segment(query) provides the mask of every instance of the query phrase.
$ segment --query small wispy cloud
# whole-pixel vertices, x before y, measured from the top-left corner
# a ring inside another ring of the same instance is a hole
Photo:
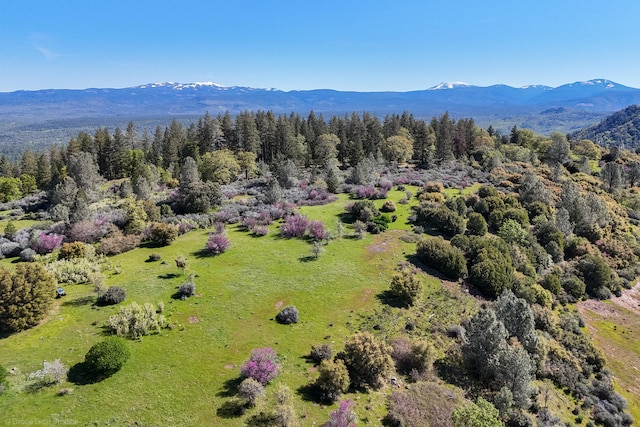
[[[36,45],[35,48],[38,51],[48,60],[53,60],[63,55],[43,46]]]

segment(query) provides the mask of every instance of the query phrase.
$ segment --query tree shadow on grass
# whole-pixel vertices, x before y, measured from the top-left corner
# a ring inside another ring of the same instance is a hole
[[[274,414],[263,411],[254,415],[247,420],[247,426],[252,427],[263,427],[276,426],[278,425],[277,418]]]
[[[201,249],[192,253],[197,259],[208,258],[215,256],[216,255],[206,249]]]
[[[166,279],[173,279],[180,276],[179,274],[175,273],[168,273],[166,274],[157,276],[159,277],[157,278]]]
[[[320,403],[326,403],[321,400],[320,395],[317,388],[312,382],[311,384],[307,384],[300,387],[296,389],[296,393],[301,397],[303,401],[309,402]]]
[[[217,410],[216,413],[218,417],[227,419],[241,417],[246,411],[246,407],[243,401],[239,399],[233,399],[225,401]]]
[[[68,300],[64,301],[61,305],[67,307],[79,307],[87,305],[94,303],[95,299],[93,296],[86,296],[78,298],[72,300]]]
[[[79,362],[71,367],[68,372],[67,377],[70,382],[76,385],[82,385],[93,384],[101,381],[107,378],[110,375],[100,375],[93,372],[89,369],[88,365],[84,362]]]
[[[391,307],[398,308],[405,308],[408,306],[405,302],[393,295],[393,294],[390,290],[386,290],[381,292],[376,295],[377,299],[382,303]]]
[[[307,263],[308,262],[316,261],[318,258],[312,255],[308,255],[308,256],[299,257],[298,260],[301,262]]]
[[[223,386],[223,390],[217,393],[216,396],[223,397],[230,397],[235,396],[238,392],[239,387],[244,378],[239,376],[240,377],[235,377],[224,382]]]

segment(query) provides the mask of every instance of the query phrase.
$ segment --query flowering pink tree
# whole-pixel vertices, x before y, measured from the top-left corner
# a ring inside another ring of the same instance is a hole
[[[285,217],[285,223],[281,225],[281,234],[285,237],[289,238],[296,237],[303,237],[307,229],[308,219],[303,215],[299,214],[296,214]]]
[[[349,400],[344,400],[346,401],[341,401],[338,408],[330,413],[329,420],[321,427],[356,427],[356,422],[357,418],[352,408],[355,403]]]
[[[223,234],[211,233],[207,242],[206,249],[210,252],[217,255],[222,253],[228,249],[231,245],[229,239]]]
[[[60,246],[64,238],[64,236],[53,233],[49,234],[41,232],[33,245],[32,249],[36,251],[39,254],[45,254],[51,252]]]
[[[269,347],[259,348],[253,350],[251,356],[248,361],[243,364],[241,368],[241,375],[244,377],[253,379],[264,385],[265,385],[275,378],[279,373],[280,369],[280,365],[278,364],[276,351]]]
[[[307,230],[311,238],[315,240],[321,240],[325,238],[326,234],[324,225],[322,221],[309,221],[307,225]]]

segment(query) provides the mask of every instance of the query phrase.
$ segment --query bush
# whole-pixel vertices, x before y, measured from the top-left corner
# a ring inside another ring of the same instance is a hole
[[[421,297],[423,289],[422,281],[416,272],[406,268],[392,276],[390,286],[390,290],[393,295],[407,305],[410,306],[414,305]]]
[[[333,356],[333,350],[329,344],[324,343],[317,346],[313,345],[310,353],[310,357],[315,364],[319,364],[324,360],[330,360]]]
[[[448,236],[452,236],[464,233],[465,229],[465,223],[464,218],[457,213],[445,207],[438,207],[434,208],[426,205],[422,205],[416,209],[416,224],[431,227],[439,231]]]
[[[220,254],[226,251],[231,245],[230,240],[223,234],[210,233],[209,238],[206,247],[207,251],[215,255]]]
[[[294,306],[288,306],[283,309],[276,315],[276,319],[279,323],[284,324],[288,324],[297,323],[299,320],[299,314],[297,308]]]
[[[327,234],[325,230],[324,223],[321,221],[309,221],[307,225],[307,229],[309,237],[314,240],[318,241],[326,238]]]
[[[263,385],[259,382],[251,378],[245,378],[240,384],[238,391],[238,396],[242,399],[246,400],[249,406],[254,406],[258,400],[264,393],[265,390]]]
[[[149,262],[155,262],[161,260],[161,255],[157,253],[154,253],[150,254],[147,260]]]
[[[341,394],[347,391],[350,383],[348,371],[342,360],[330,361],[332,360],[323,360],[320,364],[318,368],[319,377],[315,381],[314,385],[318,390],[321,399],[332,403],[338,400]]]
[[[47,386],[57,384],[66,380],[67,376],[68,368],[62,363],[60,359],[55,359],[53,362],[43,361],[43,369],[34,372],[29,375],[28,379],[37,381],[38,385]]]
[[[393,362],[390,356],[391,348],[386,344],[375,339],[373,335],[367,332],[352,335],[347,341],[344,350],[339,356],[344,362],[349,372],[351,383],[354,387],[370,387],[374,389],[378,389],[383,385],[384,379],[391,371]]]
[[[151,243],[157,246],[165,246],[169,245],[178,238],[178,226],[172,224],[157,222],[152,222],[149,227],[149,239]]]
[[[280,366],[277,360],[276,352],[271,348],[268,347],[264,348],[253,349],[250,359],[241,366],[241,375],[246,378],[251,378],[264,385],[268,383],[278,375],[280,370]]]
[[[352,408],[355,404],[351,401],[348,400],[340,402],[340,403],[338,408],[330,413],[329,420],[324,424],[320,427],[355,427],[356,425],[357,418]]]
[[[386,214],[381,214],[372,218],[367,224],[367,231],[373,234],[378,234],[387,230],[390,222],[391,222],[390,218]]]
[[[380,209],[381,212],[392,212],[396,211],[396,207],[395,203],[391,200],[386,200],[383,204]]]
[[[361,221],[366,223],[372,219],[380,214],[378,210],[373,202],[369,200],[359,200],[351,204],[349,204],[346,208],[349,213],[354,221]]]
[[[126,306],[122,306],[118,314],[110,316],[107,327],[117,334],[119,337],[138,338],[160,329],[166,326],[166,320],[164,316],[157,313],[152,304],[146,303],[142,306],[134,302]]]
[[[488,229],[486,221],[482,215],[474,212],[469,214],[467,225],[467,229],[470,235],[483,236],[488,232]]]
[[[91,221],[84,220],[74,223],[69,232],[69,238],[74,241],[78,241],[86,243],[94,243],[98,241],[104,234],[103,230]]]
[[[18,264],[15,273],[0,267],[0,330],[19,331],[35,326],[47,313],[53,300],[57,284],[54,277],[39,264],[33,263],[31,264]]]
[[[95,260],[91,260],[87,258],[75,258],[71,259],[58,260],[47,264],[45,268],[52,274],[53,274],[59,284],[63,283],[82,284],[91,282],[94,275],[100,272],[101,268],[100,264]]]
[[[467,273],[466,261],[461,250],[451,245],[442,239],[429,237],[418,242],[417,249],[417,255],[420,260],[428,266],[437,270],[449,277],[455,280],[464,277]]]
[[[70,243],[63,243],[58,254],[58,260],[66,259],[83,258],[87,257],[89,251],[87,246],[81,242],[78,241]]]
[[[26,248],[20,252],[20,260],[23,262],[32,262],[37,254],[34,250],[30,248]]]
[[[97,246],[96,251],[97,253],[109,256],[116,255],[135,249],[141,243],[141,237],[138,235],[132,234],[130,235],[118,235],[111,237],[104,238]]]
[[[196,287],[194,282],[195,281],[191,280],[190,281],[182,284],[179,288],[178,292],[181,296],[183,300],[194,295],[196,291]]]
[[[89,371],[98,376],[109,376],[119,371],[130,356],[130,351],[125,341],[117,337],[109,337],[93,345],[85,356],[85,363]]]
[[[283,236],[287,238],[298,238],[303,237],[307,229],[308,223],[308,219],[303,215],[298,214],[294,214],[286,217],[284,223],[280,226],[280,231]]]
[[[105,293],[99,296],[97,300],[98,305],[114,305],[124,301],[126,298],[126,293],[124,289],[120,287],[116,286],[110,286]]]
[[[61,246],[64,236],[53,233],[49,234],[47,233],[41,232],[32,247],[38,254],[45,254],[49,253]]]

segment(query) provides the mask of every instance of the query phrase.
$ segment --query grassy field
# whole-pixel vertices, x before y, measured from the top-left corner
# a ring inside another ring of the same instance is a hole
[[[225,253],[216,257],[200,255],[209,234],[204,229],[188,233],[170,246],[162,248],[141,248],[109,259],[107,285],[118,285],[127,289],[127,302],[165,304],[164,313],[176,327],[131,343],[132,357],[120,372],[100,383],[83,385],[68,383],[34,392],[19,392],[26,375],[42,367],[42,361],[60,358],[69,368],[82,361],[89,347],[104,335],[101,326],[108,317],[118,311],[118,306],[95,307],[91,285],[66,285],[67,297],[56,301],[56,306],[49,318],[37,327],[0,340],[0,364],[20,373],[12,376],[10,390],[2,396],[3,419],[31,423],[66,423],[82,425],[241,425],[261,410],[257,408],[238,418],[229,409],[240,366],[256,347],[270,346],[276,349],[283,365],[282,374],[266,389],[269,396],[280,382],[286,384],[295,392],[314,380],[313,366],[305,358],[313,344],[329,342],[339,351],[346,337],[365,324],[366,313],[385,308],[380,298],[396,265],[414,250],[414,244],[403,242],[398,238],[407,232],[408,205],[399,205],[398,218],[388,233],[359,240],[350,237],[351,229],[345,225],[345,238],[331,240],[318,260],[310,258],[310,244],[303,240],[279,238],[274,224],[268,237],[254,237],[230,225],[227,231],[233,246]],[[347,395],[357,402],[356,410],[362,422],[377,425],[385,412],[385,393]],[[303,399],[305,394],[296,394],[295,405],[303,425],[321,424],[332,409]],[[347,200],[343,197],[331,205],[301,209],[311,219],[320,219],[333,230]],[[284,327],[273,320],[279,308],[291,304],[299,308],[301,322]],[[172,298],[178,286],[188,280],[189,273],[195,273],[197,295],[185,301]],[[432,281],[427,291],[433,301],[448,298],[437,281]],[[178,255],[188,257],[189,265],[185,273],[176,268],[174,260]],[[163,261],[145,262],[151,253],[160,253]],[[69,395],[56,396],[60,388],[73,388]],[[404,193],[392,191],[389,197],[397,201]],[[397,318],[401,309],[390,308]]]
[[[634,289],[625,291],[622,297],[612,297],[611,301],[585,301],[579,304],[580,313],[585,321],[590,334],[594,338],[595,342],[604,352],[607,363],[607,368],[613,373],[617,389],[627,401],[630,413],[636,421],[640,420],[640,343],[638,339],[640,335],[640,286],[636,285]]]

